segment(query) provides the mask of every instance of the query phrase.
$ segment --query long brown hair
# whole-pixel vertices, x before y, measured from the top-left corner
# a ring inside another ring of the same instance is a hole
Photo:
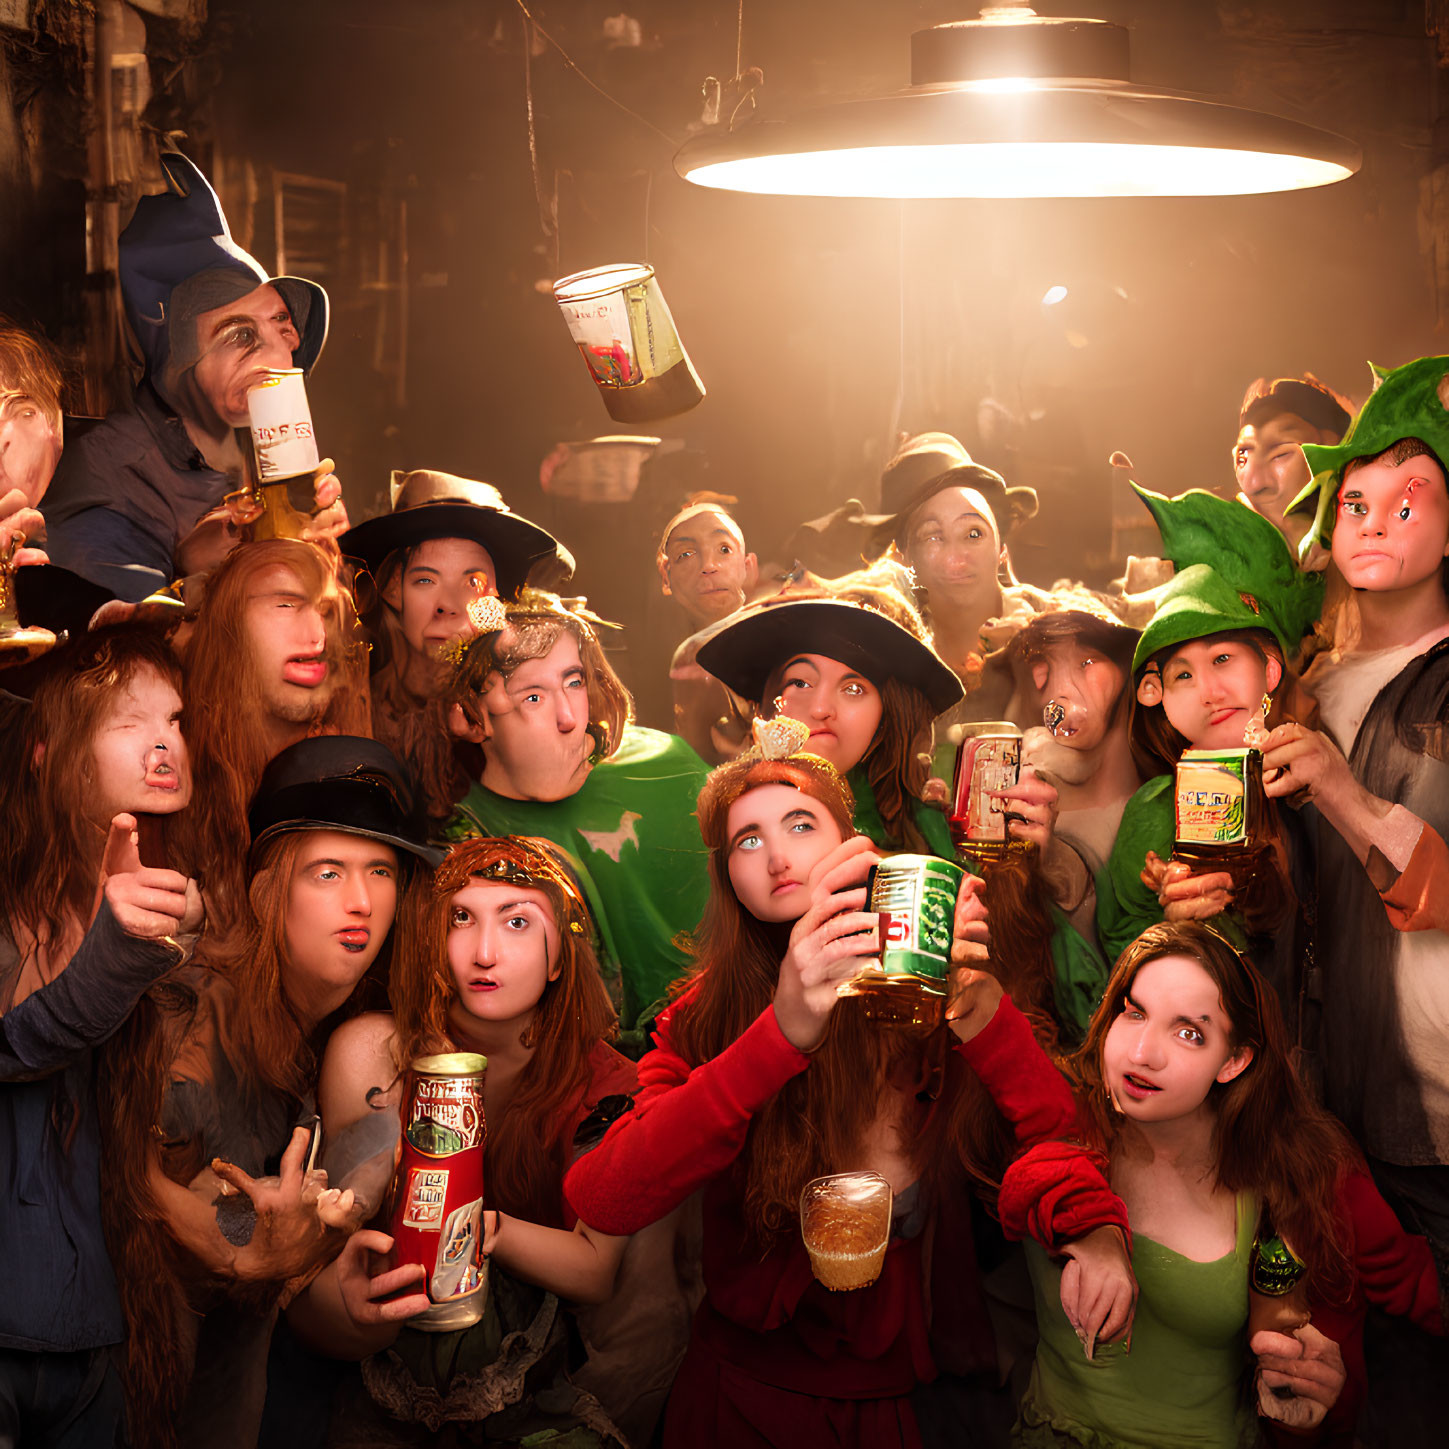
[[[1212,1084],[1207,1100],[1214,1113],[1213,1158],[1218,1183],[1232,1193],[1254,1192],[1278,1230],[1309,1267],[1317,1293],[1336,1302],[1347,1297],[1355,1275],[1336,1213],[1339,1178],[1359,1157],[1341,1125],[1316,1105],[1295,1071],[1276,994],[1253,965],[1213,930],[1198,922],[1162,922],[1146,929],[1119,957],[1082,1046],[1066,1063],[1084,1107],[1090,1146],[1110,1154],[1122,1134],[1122,1121],[1111,1108],[1102,1072],[1103,1045],[1140,970],[1152,961],[1178,955],[1197,961],[1214,982],[1230,1024],[1230,1044],[1234,1052],[1251,1047],[1253,1055],[1247,1067],[1229,1082]]]
[[[473,839],[454,846],[431,880],[431,888],[413,893],[399,925],[399,947],[391,980],[395,1062],[400,1072],[416,1057],[436,1051],[449,1039],[448,1010],[457,993],[447,958],[451,898],[476,878],[509,880],[544,892],[559,928],[558,975],[545,989],[521,1041],[532,1052],[503,1114],[489,1121],[484,1165],[491,1200],[504,1211],[529,1221],[560,1227],[565,1223],[562,1183],[571,1144],[567,1136],[571,1109],[581,1104],[591,1079],[591,1053],[615,1034],[616,1020],[591,942],[591,926],[582,900],[547,842],[527,837]]]
[[[250,582],[264,570],[282,564],[294,572],[326,623],[327,656],[335,681],[326,709],[308,728],[308,734],[368,735],[370,728],[365,649],[350,594],[340,582],[337,551],[297,540],[276,539],[237,546],[207,581],[205,598],[186,652],[189,690],[187,720],[194,772],[201,787],[182,821],[184,838],[193,843],[192,855],[207,862],[205,887],[210,930],[223,939],[243,922],[246,896],[247,807],[270,756],[266,733],[258,728],[257,709],[263,694],[246,631],[246,606]]]
[[[886,1083],[919,1096],[940,1094],[944,1076],[952,1083],[946,1110],[932,1110],[906,1146],[914,1168],[925,1178],[941,1167],[950,1142],[979,1165],[996,1165],[1005,1145],[988,1120],[995,1115],[975,1078],[954,1070],[946,1026],[932,1031],[886,1027],[865,1019],[858,999],[845,999],[836,1007],[808,1069],[794,1077],[756,1114],[737,1166],[747,1226],[757,1245],[766,1246],[796,1223],[799,1193],[811,1178],[858,1167],[860,1145],[875,1116]],[[770,784],[788,784],[824,805],[847,838],[852,832],[853,801],[847,784],[827,761],[800,754],[777,762],[745,757],[713,770],[698,800],[701,834],[709,849],[710,895],[702,923],[689,942],[695,959],[690,972],[673,988],[678,1005],[668,1025],[673,1046],[693,1068],[721,1054],[772,1003],[791,928],[762,923],[742,907],[728,877],[728,818],[730,806],[749,790]]]
[[[47,947],[53,972],[65,964],[53,958],[68,938],[76,942],[89,924],[109,821],[96,818],[93,749],[97,735],[118,695],[142,670],[151,669],[181,695],[185,691],[181,665],[164,637],[149,629],[125,625],[89,632],[39,684],[22,733],[22,745],[8,772],[3,853],[0,857],[0,919],[15,937],[23,960],[28,948]],[[0,980],[0,1009],[8,1003],[15,982]]]

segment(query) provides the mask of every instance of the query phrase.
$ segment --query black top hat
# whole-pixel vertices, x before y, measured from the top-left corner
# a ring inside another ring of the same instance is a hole
[[[462,538],[474,540],[487,550],[493,562],[499,595],[506,599],[516,595],[537,562],[557,557],[564,563],[564,579],[573,575],[573,557],[548,531],[511,511],[493,485],[431,470],[416,470],[392,474],[392,512],[368,520],[347,531],[337,540],[342,553],[363,563],[375,578],[390,553],[436,538]]]
[[[861,604],[837,599],[794,599],[782,594],[740,610],[698,649],[697,663],[736,693],[753,702],[763,702],[767,678],[779,666],[798,653],[820,654],[853,668],[879,687],[889,677],[919,689],[938,715],[959,702],[964,690],[959,679],[928,645],[881,612]]]
[[[433,867],[441,861],[444,851],[427,844],[425,826],[415,808],[412,784],[405,769],[385,746],[367,738],[337,735],[308,738],[279,753],[267,766],[248,812],[253,858],[259,845],[276,835],[292,831],[331,830],[364,836],[409,852]]]

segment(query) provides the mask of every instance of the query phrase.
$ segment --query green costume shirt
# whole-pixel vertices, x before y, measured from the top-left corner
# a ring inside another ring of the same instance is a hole
[[[1031,1377],[1012,1442],[1028,1449],[1085,1446],[1089,1449],[1244,1449],[1262,1442],[1256,1414],[1244,1401],[1243,1380],[1250,1361],[1247,1338],[1249,1264],[1257,1221],[1257,1200],[1246,1192],[1238,1197],[1235,1249],[1214,1262],[1196,1262],[1139,1234],[1133,1234],[1132,1261],[1139,1288],[1129,1355],[1121,1341],[1098,1345],[1089,1361],[1060,1304],[1061,1264],[1030,1239],[1025,1244],[1041,1335]]]
[[[567,852],[579,878],[596,925],[605,980],[620,1007],[621,1047],[634,1053],[648,1047],[644,1031],[663,1002],[670,984],[684,973],[691,959],[673,943],[678,935],[698,927],[708,896],[707,852],[700,838],[694,807],[710,768],[681,738],[630,725],[615,755],[595,766],[576,795],[552,803],[505,798],[475,783],[461,803],[445,835],[451,842],[477,835],[529,835],[544,838]]]

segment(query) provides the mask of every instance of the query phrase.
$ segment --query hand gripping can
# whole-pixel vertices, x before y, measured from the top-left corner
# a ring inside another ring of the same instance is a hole
[[[393,1185],[392,1232],[396,1264],[421,1263],[426,1271],[425,1287],[435,1306],[409,1322],[409,1327],[439,1332],[468,1327],[482,1319],[488,1263],[482,1254],[483,1156],[486,1134],[483,1089],[487,1058],[469,1052],[415,1058],[409,1070],[403,1115],[400,1154]]]

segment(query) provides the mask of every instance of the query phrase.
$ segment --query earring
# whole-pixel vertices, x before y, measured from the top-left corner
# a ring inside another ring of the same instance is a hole
[[[1261,713],[1265,722],[1270,711],[1272,703],[1272,696],[1271,692],[1265,692],[1261,702]]]

